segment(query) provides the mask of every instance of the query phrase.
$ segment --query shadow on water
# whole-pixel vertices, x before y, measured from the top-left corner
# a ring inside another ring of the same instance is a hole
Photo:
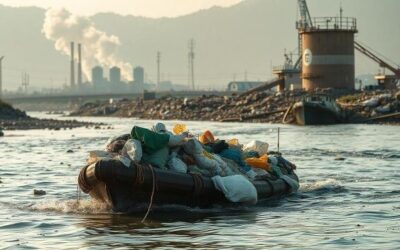
[[[143,224],[142,221],[145,212],[139,212],[128,214],[118,214],[114,213],[98,215],[90,215],[82,216],[76,226],[81,228],[85,235],[83,245],[87,247],[121,247],[136,248],[175,247],[195,248],[200,246],[208,248],[216,248],[222,242],[219,240],[212,240],[212,234],[218,234],[218,229],[222,224],[228,227],[242,227],[246,224],[253,224],[257,223],[257,214],[254,210],[249,212],[248,208],[243,207],[226,209],[227,208],[196,209],[179,206],[164,206],[162,207],[156,207],[150,214],[147,220]]]

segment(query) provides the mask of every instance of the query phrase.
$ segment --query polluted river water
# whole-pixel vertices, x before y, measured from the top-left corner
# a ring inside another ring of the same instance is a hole
[[[133,125],[149,127],[155,122],[145,120],[91,117],[75,119],[110,124],[103,129],[81,128],[56,131],[36,130],[6,131],[6,136],[0,139],[0,249],[56,249],[196,248],[219,249],[223,248],[254,249],[279,248],[294,249],[398,249],[400,242],[400,127],[375,125],[345,125],[300,127],[280,125],[280,150],[286,158],[297,165],[301,186],[297,193],[281,199],[262,203],[255,206],[242,206],[228,209],[219,207],[204,209],[170,206],[155,208],[145,222],[141,223],[144,212],[127,215],[111,213],[104,205],[93,203],[88,195],[81,194],[78,203],[77,176],[84,164],[90,150],[104,149],[105,143],[109,137],[130,132]],[[278,125],[264,124],[197,122],[184,122],[193,134],[199,134],[209,128],[217,137],[226,139],[237,138],[242,144],[256,139],[269,142],[271,150],[276,150]],[[33,195],[33,189],[44,190],[46,195]],[[171,128],[178,121],[166,121],[167,128]],[[33,113],[37,117],[49,117],[40,113]]]

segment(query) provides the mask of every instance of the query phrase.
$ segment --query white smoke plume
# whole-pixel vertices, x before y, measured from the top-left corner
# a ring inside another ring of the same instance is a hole
[[[55,49],[66,55],[70,55],[70,42],[73,41],[82,45],[82,70],[87,79],[91,79],[91,70],[93,66],[100,65],[107,68],[115,66],[121,68],[121,72],[122,78],[126,80],[130,78],[132,67],[130,63],[123,61],[116,56],[118,48],[121,44],[119,38],[116,36],[107,34],[103,31],[97,29],[92,21],[87,17],[74,15],[65,9],[51,9],[53,8],[47,10],[42,30],[47,39],[55,41]],[[74,56],[78,56],[76,52]]]

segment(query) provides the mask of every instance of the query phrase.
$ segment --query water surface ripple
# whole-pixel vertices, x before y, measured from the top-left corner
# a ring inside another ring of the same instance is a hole
[[[6,132],[7,136],[0,139],[0,249],[55,249],[79,249],[182,248],[295,249],[396,249],[400,246],[400,130],[399,126],[358,125],[317,126],[311,127],[281,126],[280,148],[284,155],[298,166],[298,174],[301,180],[300,191],[283,199],[262,203],[252,207],[193,209],[177,206],[156,207],[145,224],[139,223],[143,215],[141,211],[129,216],[111,213],[104,205],[93,203],[86,195],[77,203],[77,176],[86,159],[88,151],[103,148],[107,139],[111,136],[129,132],[133,125],[150,127],[153,122],[144,120],[109,118],[78,118],[87,121],[101,121],[112,125],[112,129],[99,130],[83,128],[56,131],[40,130]],[[227,124],[203,122],[185,122],[194,134],[199,134],[206,129],[210,129],[220,138],[238,138],[242,143],[256,139],[268,141],[272,150],[276,150],[277,125],[231,123]],[[44,196],[33,196],[33,189],[43,189],[48,193]],[[167,126],[171,127],[177,121],[168,121]],[[33,114],[40,117],[47,117],[43,114]]]

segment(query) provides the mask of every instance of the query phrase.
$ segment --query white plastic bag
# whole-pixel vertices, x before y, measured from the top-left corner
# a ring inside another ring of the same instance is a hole
[[[268,153],[268,147],[269,147],[268,143],[262,142],[263,141],[254,140],[244,146],[243,150],[247,152],[250,151],[254,151],[258,152],[260,156]]]
[[[242,203],[256,204],[258,199],[257,195],[257,191],[253,184],[247,179],[241,175],[233,175],[231,176],[222,177],[220,176],[216,176],[212,177],[212,180],[216,189],[222,192],[229,201],[237,203],[239,202]]]
[[[140,162],[142,158],[143,153],[142,151],[142,147],[140,141],[133,139],[129,139],[125,144],[122,150],[121,149],[121,154],[124,156],[126,156],[131,160],[135,162]]]

